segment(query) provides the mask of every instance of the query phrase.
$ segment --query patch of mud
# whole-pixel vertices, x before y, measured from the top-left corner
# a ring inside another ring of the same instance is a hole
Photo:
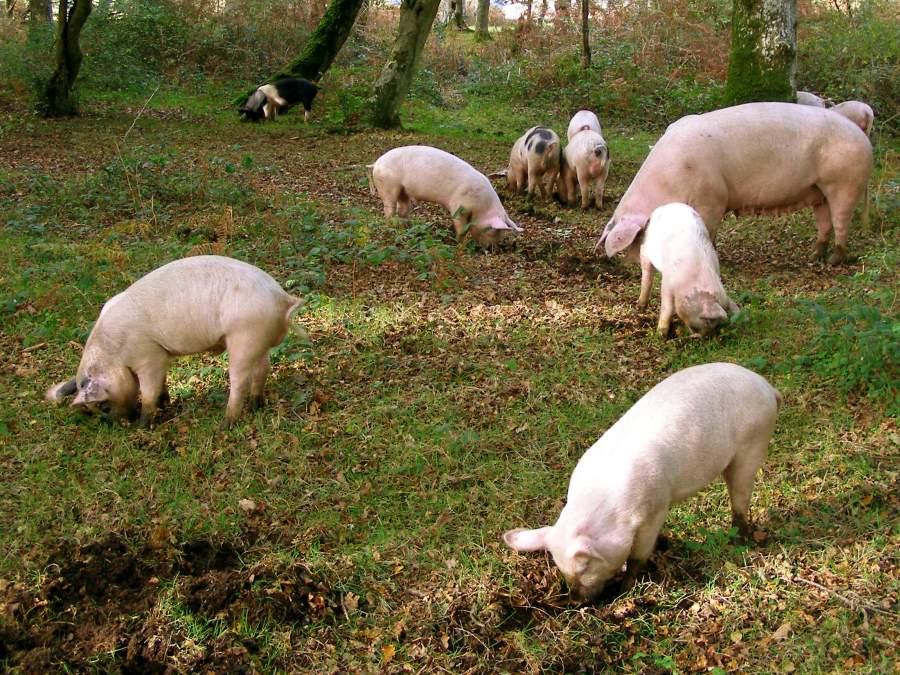
[[[241,620],[291,625],[313,622],[332,623],[341,615],[340,593],[302,563],[278,569],[259,564],[247,567],[239,550],[232,545],[198,540],[165,551],[149,545],[134,546],[125,537],[114,536],[84,545],[62,545],[51,554],[38,583],[11,582],[0,588],[0,659],[25,673],[48,673],[63,669],[123,673],[204,672],[252,672],[258,647],[253,640],[236,634],[229,628]],[[187,614],[197,622],[214,622],[223,632],[199,644],[188,634]]]

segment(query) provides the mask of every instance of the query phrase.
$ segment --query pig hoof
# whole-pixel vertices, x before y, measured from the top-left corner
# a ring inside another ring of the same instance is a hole
[[[828,247],[827,243],[820,242],[816,244],[815,250],[811,258],[811,262],[816,262],[824,260],[826,256]]]
[[[828,264],[833,266],[841,264],[847,260],[847,248],[840,246],[835,246],[834,250],[831,255],[828,259]]]

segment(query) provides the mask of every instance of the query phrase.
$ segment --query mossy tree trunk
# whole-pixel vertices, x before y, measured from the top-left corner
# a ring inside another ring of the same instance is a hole
[[[400,126],[399,109],[409,90],[421,52],[429,34],[440,4],[440,0],[402,0],[397,36],[388,59],[374,88],[374,104],[372,114],[372,123],[377,127],[388,128]]]
[[[92,0],[73,0],[71,6],[68,0],[60,0],[54,47],[55,69],[45,87],[42,113],[46,116],[70,116],[78,114],[77,102],[73,89],[83,58],[79,42],[81,31],[92,10]]]
[[[586,69],[590,67],[591,63],[591,55],[589,37],[589,0],[581,0],[582,37],[582,67]]]
[[[732,39],[726,89],[726,101],[731,105],[754,101],[794,101],[796,88],[795,80],[797,45],[796,33],[797,15],[797,0],[734,0],[732,22]]]
[[[488,41],[492,40],[489,29],[490,0],[478,0],[476,20],[475,40],[479,42]]]
[[[331,0],[325,12],[315,30],[306,41],[300,54],[283,69],[270,76],[263,84],[290,77],[299,77],[314,81],[318,81],[331,65],[348,38],[358,15],[366,0]],[[237,105],[242,104],[256,91],[255,87],[233,101]]]

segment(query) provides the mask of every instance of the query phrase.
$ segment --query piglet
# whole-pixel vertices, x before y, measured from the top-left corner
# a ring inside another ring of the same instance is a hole
[[[561,195],[569,205],[575,203],[576,191],[575,185],[576,179],[581,192],[581,207],[587,209],[591,203],[592,191],[597,208],[602,208],[604,186],[610,169],[610,154],[606,142],[599,133],[591,129],[586,129],[575,134],[563,151],[560,176]]]
[[[385,217],[390,219],[395,216],[406,218],[413,201],[433,202],[444,206],[451,214],[457,239],[461,241],[468,231],[482,246],[491,246],[519,233],[523,230],[509,218],[488,178],[461,159],[442,150],[427,146],[415,145],[395,148],[382,155],[374,164],[367,166],[370,173],[370,190],[374,196],[376,189],[383,202]]]
[[[288,330],[291,313],[300,305],[300,299],[285,292],[272,277],[256,267],[238,260],[219,256],[197,256],[176,260],[151,272],[105,303],[86,343],[75,379],[55,385],[45,393],[47,400],[58,401],[75,394],[72,406],[91,412],[109,414],[115,418],[134,418],[140,394],[140,426],[148,426],[161,401],[167,400],[166,375],[172,358],[202,352],[220,353],[228,349],[230,389],[225,425],[230,425],[239,417],[248,393],[254,408],[264,402],[264,385],[269,369],[269,351],[283,340]]]
[[[655,386],[624,414],[580,459],[570,479],[567,502],[555,524],[535,530],[517,529],[504,533],[504,542],[517,551],[548,550],[576,596],[593,597],[627,562],[626,587],[632,583],[654,549],[657,537],[671,504],[689,498],[709,484],[718,474],[723,474],[730,494],[733,524],[744,538],[750,534],[750,500],[756,472],[764,463],[782,396],[762,376],[735,364],[712,363],[683,369]]]
[[[602,132],[599,120],[596,114],[588,110],[581,110],[574,114],[568,126],[567,133],[567,139],[570,143],[575,136],[582,131],[593,131],[602,136]]]
[[[553,193],[560,170],[561,148],[559,138],[555,132],[548,128],[535,126],[530,129],[516,141],[511,150],[507,174],[508,185],[516,192],[520,192],[527,186],[528,195],[533,196],[535,190],[539,189],[543,197],[547,197]]]
[[[702,337],[707,337],[721,324],[727,321],[729,315],[736,315],[740,309],[727,295],[721,282],[718,259],[705,225],[697,212],[687,204],[673,203],[655,209],[646,228],[640,247],[640,262],[642,271],[641,290],[638,305],[642,308],[647,306],[652,286],[654,268],[662,274],[661,295],[661,309],[657,331],[663,338],[669,334],[673,310],[685,324]]]
[[[872,109],[868,104],[858,101],[846,101],[833,106],[830,110],[847,118],[853,122],[863,130],[867,136],[871,136],[871,132],[874,122],[874,113]]]

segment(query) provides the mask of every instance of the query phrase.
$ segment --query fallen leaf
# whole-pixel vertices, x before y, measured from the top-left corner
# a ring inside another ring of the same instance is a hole
[[[247,499],[241,499],[238,503],[239,507],[246,513],[252,513],[256,508],[256,504],[253,500]]]
[[[791,625],[788,621],[779,626],[776,630],[772,635],[771,638],[774,641],[779,641],[785,639],[789,634],[791,630]]]
[[[383,645],[381,650],[382,652],[383,660],[385,663],[390,662],[393,658],[396,652],[396,648],[391,644]]]

